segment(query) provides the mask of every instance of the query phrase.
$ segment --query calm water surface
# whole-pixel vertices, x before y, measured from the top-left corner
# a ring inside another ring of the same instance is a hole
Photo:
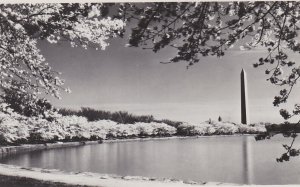
[[[36,167],[54,169],[58,169],[68,171],[79,171],[114,174],[121,175],[142,176],[164,178],[173,178],[185,180],[202,181],[212,181],[245,184],[300,184],[300,157],[293,157],[289,162],[277,163],[276,158],[286,151],[282,148],[282,143],[291,144],[292,138],[285,138],[281,135],[277,135],[270,140],[256,141],[253,136],[208,137],[189,139],[180,139],[162,140],[107,143],[95,145],[89,145],[78,147],[38,151],[6,157],[0,159],[1,163],[17,165],[27,167]],[[297,138],[294,144],[296,148],[300,148],[300,138]]]

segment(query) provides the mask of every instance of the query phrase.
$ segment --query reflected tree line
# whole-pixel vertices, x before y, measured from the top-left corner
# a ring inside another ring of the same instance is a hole
[[[290,144],[282,144],[284,151],[280,157],[276,158],[276,161],[279,163],[287,161],[291,161],[290,160],[291,157],[295,157],[300,155],[300,149],[293,146],[296,139],[298,137],[299,129],[300,131],[299,123],[291,124],[293,123],[283,123],[285,124],[276,125],[272,125],[268,127],[267,128],[267,132],[262,134],[259,134],[255,136],[255,140],[258,141],[268,139],[272,139],[270,138],[277,134],[281,134],[285,137],[288,138],[292,138]]]

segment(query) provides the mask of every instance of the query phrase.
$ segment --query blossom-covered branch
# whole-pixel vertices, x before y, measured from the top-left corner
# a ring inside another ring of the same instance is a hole
[[[258,62],[252,65],[255,67],[270,65],[265,72],[270,75],[268,80],[272,84],[283,86],[285,88],[281,90],[279,95],[274,98],[273,106],[279,106],[279,104],[286,102],[293,88],[300,76],[300,68],[295,66],[296,62],[290,60],[288,54],[300,52],[300,44],[298,39],[300,19],[300,6],[299,2],[275,1],[253,1],[251,2],[193,2],[171,3],[150,3],[146,5],[136,4],[124,4],[120,6],[119,17],[128,20],[139,17],[140,19],[137,25],[133,28],[129,42],[129,46],[139,47],[144,45],[144,49],[150,49],[157,52],[163,48],[170,46],[177,50],[177,55],[171,57],[169,61],[162,63],[169,63],[186,62],[188,67],[200,61],[202,57],[211,56],[221,57],[230,52],[230,48],[239,45],[240,50],[250,50],[257,47],[266,49],[266,55],[259,57]],[[286,75],[282,72],[286,69]]]
[[[58,77],[58,73],[52,70],[41,53],[37,46],[38,40],[46,38],[51,43],[57,43],[63,37],[68,38],[72,47],[80,45],[85,48],[91,44],[102,49],[108,46],[107,39],[110,37],[115,36],[122,31],[124,24],[122,20],[101,17],[101,4],[90,5],[84,4],[16,4],[11,5],[0,5],[0,27],[1,31],[0,38],[0,62],[1,76],[0,74],[1,87],[8,88],[13,87],[12,81],[15,80],[23,84],[19,88],[19,92],[29,92],[29,89],[34,95],[38,94],[42,91],[47,94],[59,97],[59,90],[63,84],[63,80]]]
[[[59,91],[63,88],[64,81],[58,76],[61,74],[53,70],[46,61],[37,46],[39,40],[45,39],[51,43],[56,43],[63,39],[67,39],[70,43],[72,47],[80,46],[84,48],[91,46],[105,50],[104,49],[108,46],[107,39],[116,36],[121,33],[125,25],[120,19],[113,19],[105,15],[104,11],[106,6],[102,4],[4,4],[0,5],[0,87],[3,89],[9,89],[13,90],[19,94],[30,94],[33,99],[37,100],[39,94],[49,94],[60,99]],[[64,90],[69,91],[69,89]]]

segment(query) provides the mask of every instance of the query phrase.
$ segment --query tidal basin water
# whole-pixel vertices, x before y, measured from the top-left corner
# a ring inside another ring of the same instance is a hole
[[[290,161],[281,163],[276,163],[276,158],[280,157],[285,151],[281,144],[290,144],[293,138],[285,138],[281,135],[276,135],[269,140],[255,141],[254,136],[225,136],[162,140],[136,141],[112,143],[106,143],[94,145],[38,151],[1,158],[0,163],[16,165],[27,167],[34,167],[54,169],[58,169],[66,171],[91,172],[113,174],[124,176],[140,176],[164,178],[172,178],[184,180],[225,182],[229,183],[248,184],[300,184],[300,156],[296,157],[291,157]],[[295,148],[300,148],[300,138],[296,138],[294,145]]]

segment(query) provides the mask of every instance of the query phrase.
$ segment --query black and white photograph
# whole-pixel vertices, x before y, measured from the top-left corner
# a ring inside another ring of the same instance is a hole
[[[65,1],[13,1],[5,0],[0,2],[0,187],[182,187],[264,185],[300,185],[300,89],[300,35],[300,1],[125,1]]]

